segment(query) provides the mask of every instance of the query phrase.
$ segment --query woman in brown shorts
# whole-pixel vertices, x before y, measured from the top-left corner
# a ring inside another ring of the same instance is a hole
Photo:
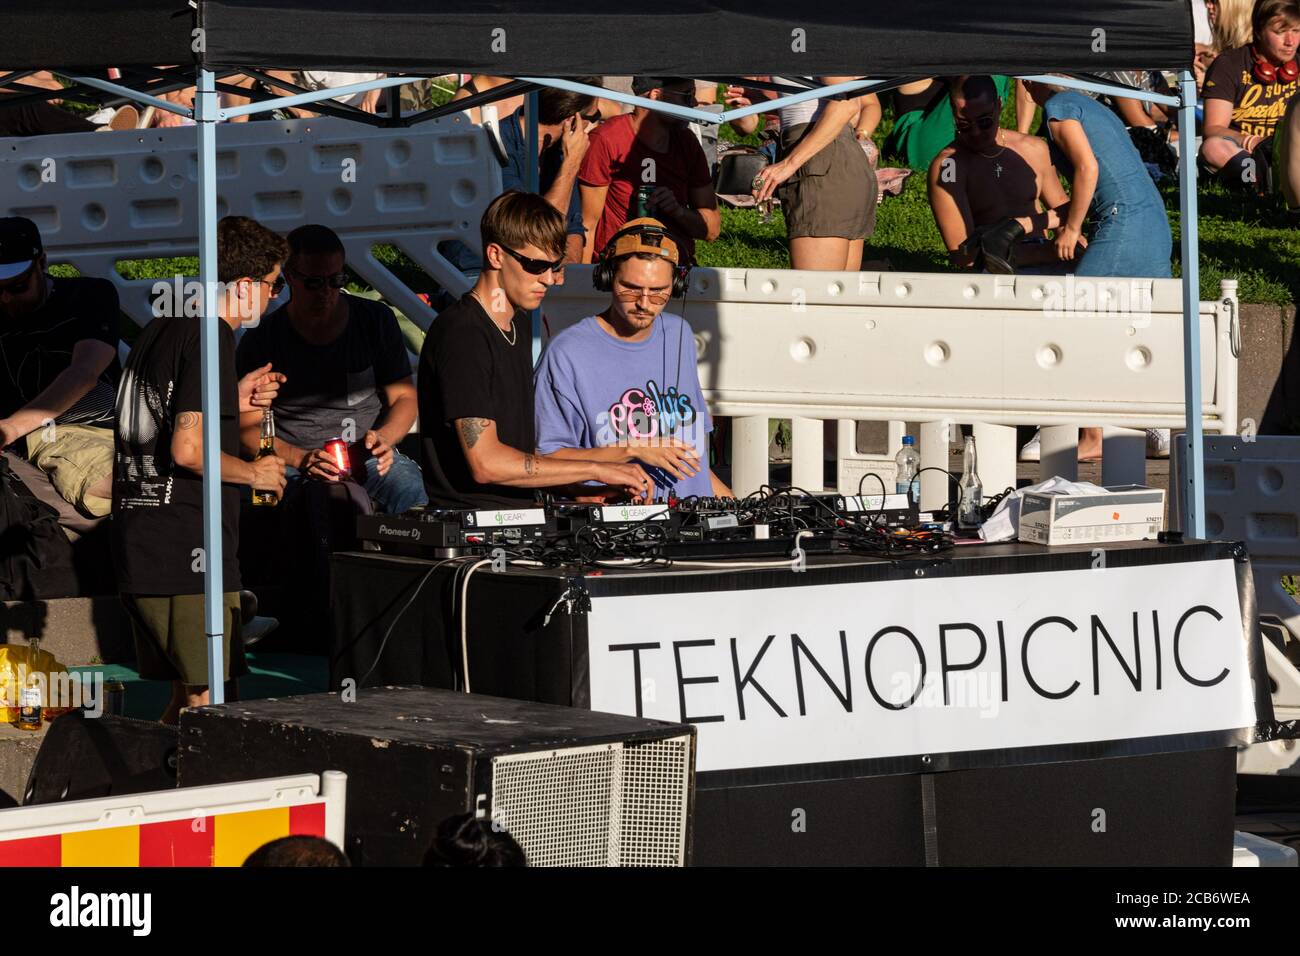
[[[858,271],[862,261],[863,240],[874,231],[878,185],[871,165],[851,126],[862,105],[857,98],[812,100],[779,109],[782,126],[780,160],[764,169],[754,181],[754,193],[759,202],[778,194],[786,222],[792,269]],[[849,81],[855,77],[821,77],[825,85]]]

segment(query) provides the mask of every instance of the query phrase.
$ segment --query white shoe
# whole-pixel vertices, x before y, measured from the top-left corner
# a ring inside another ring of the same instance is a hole
[[[1146,433],[1146,458],[1169,458],[1171,446],[1171,437],[1169,429],[1163,429],[1147,428]]]
[[[1022,462],[1040,462],[1040,437],[1037,430],[1031,439],[1021,448],[1017,459]]]

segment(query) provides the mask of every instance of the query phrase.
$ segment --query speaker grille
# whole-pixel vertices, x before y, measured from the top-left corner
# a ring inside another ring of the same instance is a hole
[[[624,746],[620,743],[493,757],[491,820],[510,832],[523,848],[531,866],[676,866],[684,863],[691,757],[691,737],[685,736]]]

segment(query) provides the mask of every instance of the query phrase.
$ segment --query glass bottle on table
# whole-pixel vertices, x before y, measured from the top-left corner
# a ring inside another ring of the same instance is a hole
[[[982,523],[981,509],[982,499],[982,484],[977,472],[977,456],[975,438],[969,435],[965,440],[963,459],[963,473],[959,485],[959,497],[957,513],[957,526],[962,529],[978,529]]]
[[[262,426],[258,452],[256,457],[260,459],[275,454],[275,427],[272,409],[268,407],[263,410]],[[253,489],[252,496],[252,504],[258,506],[274,506],[278,504],[278,495],[275,491],[269,490]]]

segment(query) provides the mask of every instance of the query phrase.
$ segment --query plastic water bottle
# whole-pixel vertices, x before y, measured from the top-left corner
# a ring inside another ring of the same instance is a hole
[[[896,494],[908,494],[911,502],[919,502],[920,486],[919,474],[920,466],[920,457],[914,445],[914,440],[912,436],[904,436],[902,440],[902,447],[895,458],[897,468],[896,485]]]

